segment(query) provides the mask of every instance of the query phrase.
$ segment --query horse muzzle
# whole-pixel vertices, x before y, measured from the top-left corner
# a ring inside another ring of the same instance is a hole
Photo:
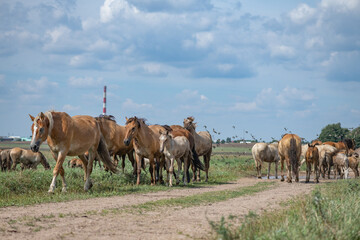
[[[36,143],[35,144],[31,144],[30,147],[30,149],[34,152],[38,152],[40,148],[40,144]]]

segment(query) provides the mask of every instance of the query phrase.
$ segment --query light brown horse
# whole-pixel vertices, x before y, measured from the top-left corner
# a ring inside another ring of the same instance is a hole
[[[267,178],[270,179],[270,171],[271,163],[274,162],[275,164],[275,177],[277,180],[278,176],[278,164],[279,160],[278,147],[278,142],[275,142],[270,144],[266,143],[256,143],[252,148],[252,155],[255,162],[255,165],[257,170],[257,174],[258,178],[262,179],[261,171],[262,163],[264,162],[268,162],[268,171]]]
[[[40,152],[33,152],[30,150],[23,149],[18,147],[16,147],[10,150],[10,156],[12,160],[12,170],[15,170],[18,163],[22,163],[22,168],[36,169],[38,164],[40,163],[43,165],[44,169],[48,170],[51,169],[49,164],[45,156]]]
[[[141,162],[142,158],[148,158],[150,166],[149,165],[149,170],[151,177],[151,185],[154,185],[156,183],[155,164],[155,160],[160,161],[160,159],[164,159],[164,155],[160,151],[160,147],[159,138],[160,136],[159,131],[161,130],[165,131],[166,129],[152,126],[153,130],[145,123],[145,119],[134,117],[127,119],[126,117],[125,135],[124,144],[128,146],[133,139],[133,145],[135,153],[136,164],[137,168],[137,180],[136,184],[139,185],[140,183],[141,166]]]
[[[292,181],[292,176],[291,171],[295,176],[295,181],[298,182],[299,180],[299,167],[300,163],[301,147],[301,138],[295,134],[285,134],[280,141],[278,147],[279,154],[281,165],[281,181],[284,181],[284,176],[283,172],[284,166],[284,161],[286,161],[287,173],[287,182],[291,183]]]
[[[83,163],[81,159],[77,158],[73,158],[69,161],[68,162],[68,167],[73,168],[83,168]]]
[[[205,131],[195,132],[196,127],[196,123],[194,123],[194,117],[189,117],[183,120],[184,128],[186,129],[194,136],[195,144],[195,149],[198,156],[203,156],[206,176],[205,179],[206,183],[208,180],[208,173],[210,165],[210,159],[212,151],[212,138],[209,132]],[[197,180],[200,181],[200,170],[198,170],[197,173]]]
[[[112,162],[106,146],[105,141],[101,133],[98,121],[94,117],[81,115],[70,117],[67,113],[51,111],[44,113],[39,113],[35,118],[29,114],[30,118],[33,123],[31,127],[32,131],[32,139],[30,145],[31,150],[34,152],[38,152],[41,145],[46,139],[51,152],[56,162],[53,172],[53,178],[49,189],[49,193],[53,193],[55,189],[56,179],[59,173],[62,179],[62,191],[66,192],[65,172],[63,166],[62,166],[66,156],[77,156],[82,160],[85,173],[85,178],[84,190],[87,191],[92,187],[92,183],[90,177],[92,171],[94,158],[97,154],[103,162],[112,172],[116,173],[117,171],[116,167]],[[87,150],[89,153],[89,159],[88,161],[84,155]]]
[[[318,183],[319,183],[320,170],[319,167],[319,152],[317,146],[316,148],[317,143],[313,145],[312,144],[308,144],[308,149],[305,156],[307,168],[306,169],[306,181],[304,182],[308,183],[310,179],[310,175],[312,170],[312,165],[314,166],[315,178],[315,182]]]
[[[333,142],[330,141],[322,143],[325,145],[329,145],[334,147],[337,148],[338,151],[340,151],[344,150],[346,153],[347,155],[348,150],[347,145],[343,142],[341,141],[337,142]]]
[[[132,140],[128,146],[124,145],[125,133],[125,127],[117,124],[114,117],[110,115],[101,115],[95,118],[99,121],[101,131],[107,145],[109,152],[113,157],[115,165],[117,165],[119,161],[117,157],[118,155],[122,157],[122,172],[124,172],[125,164],[125,155],[127,155],[132,165],[134,170],[133,171],[135,175],[136,169],[135,162],[133,154],[133,144]]]

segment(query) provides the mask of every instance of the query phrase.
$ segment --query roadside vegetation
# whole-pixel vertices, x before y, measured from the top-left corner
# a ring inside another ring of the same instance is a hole
[[[295,200],[285,204],[286,206],[283,210],[265,213],[260,215],[250,212],[241,225],[237,227],[233,225],[234,216],[224,217],[217,223],[211,221],[211,226],[217,234],[217,239],[305,239],[360,239],[360,193],[360,179],[349,179],[347,180],[340,180],[316,187],[312,194],[305,197],[303,196]]]

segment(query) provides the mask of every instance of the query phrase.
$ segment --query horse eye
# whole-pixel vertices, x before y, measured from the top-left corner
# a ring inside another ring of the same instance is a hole
[[[132,130],[133,132],[135,129],[135,127],[133,127]]]
[[[39,131],[40,134],[43,134],[44,132],[44,128],[40,128]]]

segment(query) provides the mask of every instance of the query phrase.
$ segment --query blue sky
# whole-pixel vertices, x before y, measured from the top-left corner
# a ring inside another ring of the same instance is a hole
[[[194,116],[198,124],[198,130],[204,130],[204,125],[221,133],[215,139],[236,136],[250,138],[246,131],[263,140],[279,139],[285,128],[309,140],[314,139],[327,124],[340,122],[343,127],[358,127],[360,114],[360,82],[360,0],[287,1],[283,0],[270,1],[152,0],[104,0],[100,1],[72,0],[0,1],[0,135],[31,136],[29,115],[52,109],[75,115],[81,114],[95,116],[102,114],[102,97],[104,84],[108,87],[107,113],[115,116],[119,124],[125,124],[125,117],[137,116],[146,118],[150,124],[180,124],[188,116]]]

